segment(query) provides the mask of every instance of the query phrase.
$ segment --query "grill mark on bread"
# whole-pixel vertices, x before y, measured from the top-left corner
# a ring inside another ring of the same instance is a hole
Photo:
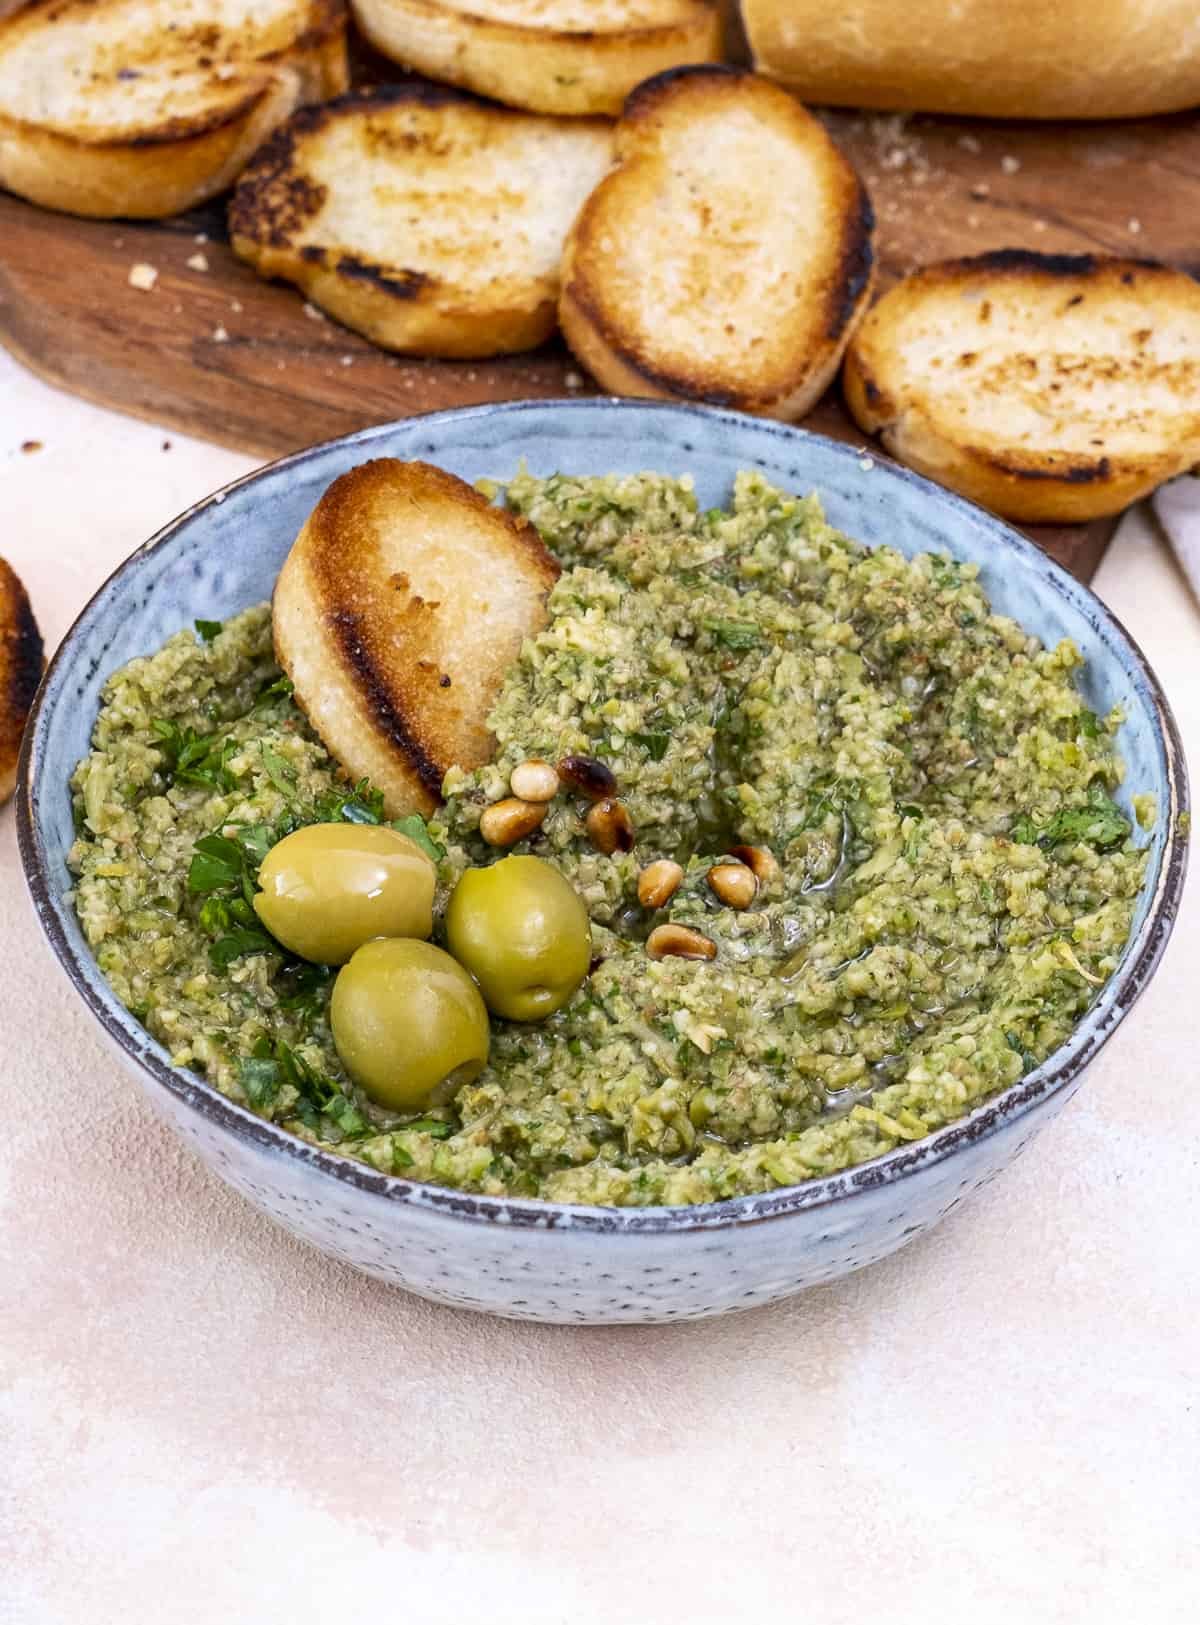
[[[1102,456],[1092,463],[1067,463],[1044,467],[1022,462],[1018,455],[998,455],[975,447],[976,454],[980,459],[1003,474],[1025,481],[1061,481],[1069,485],[1085,485],[1107,479],[1113,471],[1110,457]]]
[[[858,196],[856,205],[848,211],[844,226],[841,256],[830,302],[830,318],[825,330],[827,338],[834,341],[839,339],[853,320],[871,283],[875,264],[873,237],[876,219],[872,203],[861,178],[855,175]],[[840,289],[841,299],[835,297]]]
[[[388,295],[400,299],[414,299],[420,296],[434,280],[427,274],[417,270],[398,268],[389,271],[380,265],[366,262],[353,255],[343,255],[338,261],[336,267],[337,272],[350,278],[370,283]]]
[[[340,650],[353,679],[367,700],[375,726],[390,744],[401,751],[422,784],[440,802],[444,771],[429,755],[421,741],[395,706],[364,638],[361,617],[334,610],[327,616],[336,633]]]

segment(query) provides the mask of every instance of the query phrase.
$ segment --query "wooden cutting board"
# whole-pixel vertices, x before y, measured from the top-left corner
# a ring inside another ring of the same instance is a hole
[[[458,363],[393,358],[324,317],[287,285],[262,283],[227,248],[222,204],[163,223],[90,222],[45,212],[0,193],[0,339],[35,373],[86,398],[266,458],[376,422],[439,408],[489,401],[587,394],[593,389],[561,345],[493,362]],[[1162,259],[1200,275],[1200,114],[1095,126],[1016,124],[832,112],[824,117],[870,187],[877,215],[881,288],[923,261],[1011,246],[1070,252],[1097,251]],[[1115,526],[1107,522],[1029,532],[1078,575],[1090,580]],[[861,443],[834,389],[809,416],[806,426]],[[153,289],[140,291],[128,279],[135,263],[157,270]]]

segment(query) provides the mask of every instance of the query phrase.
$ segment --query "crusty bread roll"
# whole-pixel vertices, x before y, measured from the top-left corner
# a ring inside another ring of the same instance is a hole
[[[742,0],[743,18],[757,67],[814,103],[998,117],[1094,119],[1137,116],[1186,108],[1200,103],[1200,5],[1197,0],[953,0],[789,0]]]

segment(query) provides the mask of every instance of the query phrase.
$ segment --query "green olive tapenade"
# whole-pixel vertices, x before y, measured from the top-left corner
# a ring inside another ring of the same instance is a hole
[[[1094,716],[1077,685],[1083,659],[1070,641],[1051,649],[990,608],[972,569],[946,558],[859,547],[826,525],[815,499],[795,499],[743,474],[729,511],[699,511],[690,482],[653,476],[538,480],[521,474],[505,491],[563,563],[546,627],[524,645],[490,717],[497,751],[487,767],[446,776],[443,808],[412,834],[437,861],[434,942],[443,942],[446,901],[465,872],[516,852],[553,864],[587,905],[591,971],[562,1005],[537,1024],[492,1018],[487,1066],[421,1115],[384,1109],[360,1092],[339,1061],[329,1029],[330,975],[279,950],[247,901],[271,836],[313,821],[383,819],[368,786],[347,787],[278,679],[266,609],[251,609],[200,640],[185,632],[109,679],[91,751],[73,778],[80,835],[72,854],[79,918],[114,989],[177,1061],[296,1133],[389,1172],[482,1192],[606,1204],[691,1203],[768,1190],[856,1164],[958,1119],[1060,1047],[1121,958],[1143,879],[1146,855],[1112,796],[1122,777],[1114,742],[1119,715]],[[555,768],[557,789],[510,847],[485,839],[488,809],[549,778],[518,772],[529,762]],[[628,825],[628,839],[589,839],[592,798],[563,763],[600,762]],[[648,952],[652,932],[711,943],[712,955]]]

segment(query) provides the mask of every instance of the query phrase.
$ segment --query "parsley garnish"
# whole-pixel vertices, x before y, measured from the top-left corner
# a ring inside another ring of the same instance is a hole
[[[670,735],[662,732],[639,732],[631,735],[633,742],[645,750],[651,760],[657,762],[663,760],[669,747],[670,741]]]
[[[213,966],[223,970],[236,959],[247,954],[267,952],[284,953],[277,942],[262,927],[253,908],[258,869],[268,850],[281,836],[268,825],[234,827],[231,835],[209,834],[195,843],[188,875],[188,891],[206,899],[199,912],[200,927],[215,939],[208,950]]]
[[[417,814],[411,814],[393,822],[392,827],[409,838],[436,864],[445,856],[445,850],[431,838],[425,821]]]
[[[221,936],[210,946],[209,953],[210,960],[216,969],[226,969],[234,960],[246,955],[268,952],[280,952],[279,945],[264,930],[238,926]]]
[[[294,767],[264,739],[261,746],[261,751],[264,769],[270,782],[289,801],[294,796],[296,776]]]
[[[202,785],[224,791],[233,789],[235,781],[227,766],[228,757],[236,747],[231,740],[221,738],[216,735],[199,735],[191,728],[181,729],[177,722],[156,718],[151,724],[163,760],[162,771],[171,783]]]
[[[711,632],[718,642],[733,652],[743,652],[761,646],[763,639],[759,628],[753,623],[713,620],[706,620],[702,623],[706,631]]]
[[[435,1139],[445,1139],[450,1137],[453,1132],[452,1125],[440,1120],[428,1118],[424,1118],[402,1125],[402,1132],[423,1132]]]
[[[211,643],[223,628],[223,623],[219,621],[200,619],[196,619],[194,623],[196,632],[205,643]]]
[[[332,967],[304,961],[297,961],[284,967],[278,982],[281,989],[280,1007],[296,1013],[310,1023],[320,1014],[325,1005],[333,974]]]
[[[1102,851],[1118,846],[1130,835],[1132,826],[1108,794],[1100,786],[1093,785],[1089,790],[1085,804],[1061,809],[1040,827],[1027,813],[1015,818],[1009,832],[1010,839],[1020,844],[1035,844],[1045,850],[1061,844],[1085,842]]]
[[[1027,1074],[1036,1068],[1039,1063],[1034,1055],[1025,1048],[1017,1034],[1010,1030],[1006,1030],[1004,1034],[1005,1040],[1009,1047],[1021,1057],[1023,1068],[1023,1073]]]
[[[244,861],[242,849],[234,840],[215,834],[203,837],[195,843],[188,876],[188,890],[203,895],[240,883]]]
[[[372,1126],[337,1083],[311,1065],[295,1050],[280,1038],[273,1043],[266,1036],[257,1041],[250,1057],[239,1062],[239,1081],[249,1102],[257,1109],[274,1105],[283,1085],[288,1084],[298,1093],[293,1113],[315,1132],[322,1132],[322,1118],[334,1124],[343,1138],[358,1138],[372,1133]]]
[[[339,790],[331,791],[318,798],[313,808],[313,822],[342,822],[366,824],[381,824],[384,820],[384,800],[382,792],[376,790],[365,777],[348,793]]]

